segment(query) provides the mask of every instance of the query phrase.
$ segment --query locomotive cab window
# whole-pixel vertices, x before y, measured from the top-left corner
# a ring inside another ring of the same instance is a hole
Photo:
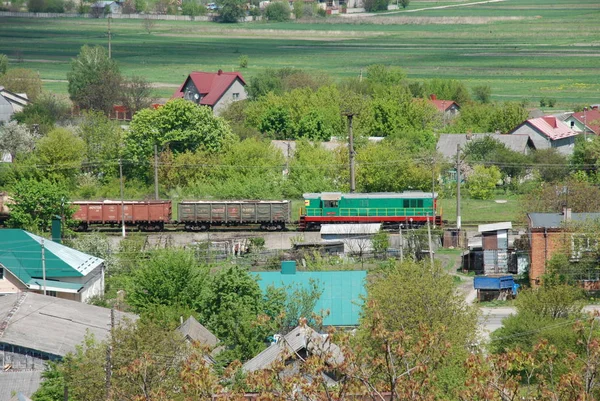
[[[403,200],[403,207],[406,208],[423,208],[423,206],[424,204],[422,199],[407,199]]]
[[[325,201],[324,202],[324,208],[338,208],[338,202],[340,201],[334,200],[327,200]]]

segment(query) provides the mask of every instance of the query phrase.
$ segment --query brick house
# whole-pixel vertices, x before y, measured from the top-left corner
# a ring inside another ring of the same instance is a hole
[[[528,135],[536,150],[554,148],[563,155],[571,155],[574,149],[575,137],[579,134],[568,125],[558,119],[554,116],[546,116],[539,118],[534,118],[527,120],[508,133],[513,134]]]
[[[213,110],[214,114],[218,115],[232,102],[247,99],[247,94],[245,88],[246,84],[240,72],[224,72],[219,69],[217,73],[201,72],[191,72],[181,86],[174,94],[171,98],[183,98],[199,105],[210,106]]]
[[[574,234],[568,230],[568,223],[571,222],[583,223],[587,221],[600,220],[600,213],[572,213],[570,209],[565,209],[563,213],[528,213],[528,226],[530,245],[530,269],[529,274],[531,286],[539,285],[542,277],[546,272],[547,262],[551,259],[554,254],[561,252],[572,252]]]

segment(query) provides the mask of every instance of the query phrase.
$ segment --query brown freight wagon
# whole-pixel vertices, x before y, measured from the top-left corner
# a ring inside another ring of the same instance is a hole
[[[291,219],[291,201],[183,201],[178,204],[178,223],[183,224],[188,231],[206,231],[212,226],[224,226],[259,225],[262,230],[283,230],[285,226]]]
[[[159,231],[164,229],[164,224],[171,222],[171,201],[77,201],[70,203],[77,208],[73,216],[73,220],[79,223],[78,230],[85,231],[92,225],[100,225],[121,226],[123,219],[126,225],[134,226],[137,225],[140,230],[147,231]],[[122,204],[124,208],[124,217],[122,211]]]

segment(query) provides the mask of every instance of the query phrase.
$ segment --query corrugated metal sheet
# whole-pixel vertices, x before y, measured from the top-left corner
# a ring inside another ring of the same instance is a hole
[[[564,215],[561,213],[528,213],[528,217],[530,222],[530,228],[560,228],[564,226]],[[600,213],[571,213],[571,221],[576,221],[580,222],[587,221],[600,220]]]
[[[346,237],[350,237],[358,235],[375,234],[379,232],[381,228],[381,223],[373,223],[371,224],[325,224],[321,226],[320,232],[321,236],[327,235],[328,236],[333,236],[327,239],[337,239]]]
[[[481,232],[485,232],[503,230],[507,230],[512,229],[512,223],[510,222],[502,222],[498,223],[479,225],[478,227],[478,231]]]
[[[329,311],[329,315],[324,318],[323,324],[327,326],[354,326],[358,324],[362,303],[361,297],[366,295],[365,287],[366,271],[299,271],[295,274],[282,274],[278,272],[259,272],[251,273],[259,277],[259,285],[263,293],[271,285],[278,287],[293,288],[301,287],[308,288],[312,280],[316,281],[323,291],[313,311],[318,314],[324,311]]]
[[[21,393],[25,397],[31,397],[35,391],[39,388],[41,381],[41,371],[10,371],[6,372],[0,371],[0,401],[9,401],[13,398],[13,394]],[[21,401],[22,397],[16,397]]]
[[[340,194],[343,198],[348,199],[418,199],[432,199],[432,192],[412,191],[406,191],[401,193],[356,193]],[[323,199],[322,195],[329,196],[332,194],[339,194],[337,193],[306,193],[302,195],[304,199]],[[434,198],[438,198],[438,193],[434,192]]]

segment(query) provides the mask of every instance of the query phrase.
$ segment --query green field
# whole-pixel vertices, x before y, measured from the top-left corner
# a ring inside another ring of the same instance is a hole
[[[408,9],[355,18],[333,17],[313,23],[305,22],[271,23],[258,22],[231,25],[203,22],[158,21],[151,34],[145,33],[141,21],[112,19],[113,56],[126,74],[140,75],[157,84],[159,96],[168,97],[191,70],[238,70],[238,57],[243,54],[249,56],[249,67],[242,72],[248,78],[267,67],[292,67],[329,72],[336,79],[358,75],[368,64],[379,63],[404,67],[413,80],[438,77],[462,79],[470,86],[490,84],[495,99],[528,99],[536,102],[540,97],[552,97],[563,103],[598,103],[600,98],[598,67],[600,60],[600,6],[596,0],[513,0],[443,9],[417,9],[468,3],[464,1],[442,2],[413,0]],[[14,64],[20,58],[21,66],[38,70],[48,90],[66,93],[66,77],[70,61],[84,44],[107,44],[107,20],[87,19],[36,19],[0,18],[0,53],[7,53]]]
[[[468,225],[497,222],[510,221],[516,224],[523,222],[525,216],[520,206],[519,197],[514,195],[497,196],[490,200],[478,200],[466,198],[462,198],[461,203],[461,216],[463,225]],[[447,199],[441,199],[440,203],[442,216],[451,225],[456,225],[456,198],[449,198]],[[496,200],[506,201],[506,203],[497,203]]]

